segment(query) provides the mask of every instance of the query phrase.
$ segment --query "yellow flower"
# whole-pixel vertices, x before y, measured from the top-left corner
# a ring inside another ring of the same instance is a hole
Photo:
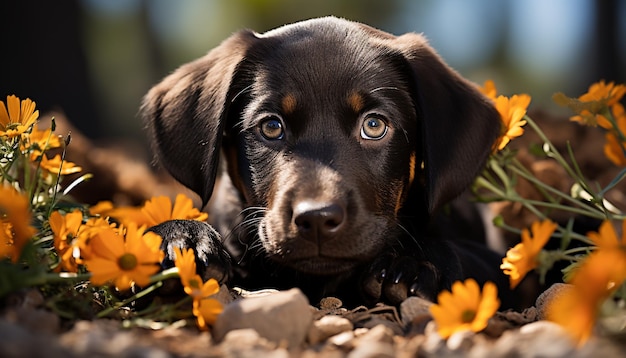
[[[51,159],[49,159],[45,156],[46,155],[42,156],[40,165],[48,174],[55,175],[67,175],[77,173],[83,170],[82,168],[71,162],[61,160],[61,156],[62,155],[58,154]]]
[[[79,231],[82,225],[83,215],[79,209],[62,216],[57,210],[50,215],[49,221],[50,227],[54,234],[54,246],[59,256],[60,260],[59,269],[69,272],[77,272],[80,250],[78,245]]]
[[[497,96],[497,92],[495,84],[493,80],[486,80],[483,87],[479,87],[479,91],[487,97],[495,101]]]
[[[27,131],[36,121],[39,115],[39,111],[35,109],[36,103],[29,99],[22,100],[20,103],[20,99],[14,95],[9,96],[7,96],[6,107],[4,102],[0,101],[0,136],[5,136],[9,138],[18,137]]]
[[[605,116],[605,113],[609,107],[619,105],[619,102],[626,92],[626,86],[622,84],[616,86],[614,82],[606,83],[603,80],[591,85],[586,93],[577,98],[570,98],[562,93],[558,93],[553,96],[554,101],[562,106],[566,106],[573,110],[577,115],[570,117],[570,120],[578,122],[582,124],[593,126],[600,125],[605,128],[610,129],[609,123]]]
[[[603,121],[598,120],[598,125],[610,131],[605,134],[606,142],[603,149],[606,157],[613,163],[618,166],[626,166],[626,157],[625,153],[626,149],[626,144],[618,138],[625,136],[626,134],[626,115],[624,111],[624,107],[619,103],[612,106],[614,120],[615,118],[616,127],[615,129],[605,117]]]
[[[196,268],[195,257],[193,249],[188,249],[183,252],[180,248],[175,247],[175,264],[178,269],[180,278],[185,292],[193,298],[193,308],[192,312],[197,319],[197,324],[200,329],[206,329],[208,324],[213,324],[223,308],[220,302],[209,297],[216,294],[219,290],[219,285],[215,279],[210,279],[203,284],[202,279],[196,272]]]
[[[207,330],[207,324],[210,325],[214,324],[216,320],[218,315],[223,311],[223,307],[221,303],[215,299],[208,298],[203,300],[194,301],[194,305],[193,312],[197,319],[197,323],[198,327],[202,330]]]
[[[59,256],[60,260],[59,270],[70,272],[78,272],[78,264],[82,264],[83,260],[91,257],[90,252],[89,241],[98,231],[112,227],[106,220],[99,218],[90,218],[83,224],[83,213],[77,209],[63,216],[60,212],[56,211],[52,213],[49,219],[49,223],[54,235],[54,246]]]
[[[464,283],[459,281],[455,282],[452,286],[452,291],[443,291],[438,296],[438,304],[430,306],[430,311],[437,325],[437,329],[440,336],[445,339],[457,332],[467,330],[478,332],[484,329],[487,325],[489,320],[495,313],[499,307],[500,302],[497,296],[497,287],[491,282],[486,282],[481,293],[478,283],[473,279],[467,279]]]
[[[17,262],[22,252],[24,245],[35,235],[36,231],[31,225],[32,215],[29,206],[29,200],[12,187],[1,186],[0,189],[0,259],[7,257],[11,259],[13,262]]]
[[[511,139],[521,136],[525,130],[522,127],[526,124],[526,120],[523,119],[531,100],[531,96],[524,94],[514,95],[510,98],[503,96],[498,96],[495,100],[495,104],[496,108],[500,114],[502,122],[501,135],[496,141],[494,148],[496,150],[501,150],[509,143]]]
[[[623,282],[626,277],[626,253],[623,249],[607,248],[601,247],[586,258],[575,272],[571,282],[572,286],[549,302],[547,309],[547,319],[559,324],[567,331],[578,345],[582,346],[591,336],[601,305]]]
[[[91,258],[84,261],[87,268],[92,274],[91,281],[94,285],[102,285],[110,281],[115,281],[115,286],[120,290],[128,289],[134,283],[140,286],[145,286],[149,284],[151,275],[159,271],[161,262],[163,258],[163,253],[160,249],[161,238],[153,232],[145,232],[145,227],[138,227],[131,223],[125,230],[125,236],[118,232],[112,228],[103,229],[93,236],[89,245],[91,249]]]
[[[605,220],[600,226],[597,232],[590,232],[586,234],[594,243],[598,249],[613,249],[626,248],[626,226],[626,220],[622,221],[622,235],[619,239],[613,226],[609,220]]]
[[[618,166],[626,166],[626,157],[625,153],[626,149],[626,144],[622,142],[612,133],[605,133],[606,142],[603,149],[606,157],[614,164]]]
[[[500,267],[510,278],[510,283],[512,289],[518,285],[528,272],[536,268],[538,264],[537,257],[539,253],[548,241],[552,234],[557,229],[557,224],[549,220],[541,222],[535,222],[531,225],[532,239],[527,228],[521,231],[521,242],[514,247],[508,250],[504,259]]]
[[[175,257],[174,261],[175,265],[178,269],[179,276],[184,287],[188,286],[190,279],[197,275],[196,269],[195,256],[193,249],[188,249],[183,252],[178,246],[174,248]]]
[[[606,83],[602,80],[593,84],[589,87],[588,92],[580,96],[578,100],[582,102],[602,102],[606,106],[611,106],[619,102],[626,93],[626,85],[621,84],[616,86],[614,82]]]
[[[28,136],[27,143],[24,143],[21,148],[23,151],[28,149],[32,151],[31,154],[31,161],[33,161],[40,155],[45,151],[49,149],[59,148],[61,146],[61,142],[58,136],[52,134],[51,128],[44,130],[39,130],[37,124],[35,124],[32,129],[30,135]]]
[[[204,221],[208,218],[208,214],[204,213],[193,207],[193,203],[191,199],[182,194],[177,194],[173,207],[170,198],[164,196],[154,197],[146,202],[142,208],[124,207],[115,209],[108,211],[104,211],[103,214],[108,215],[116,219],[125,224],[132,222],[149,227],[171,220],[193,220]]]

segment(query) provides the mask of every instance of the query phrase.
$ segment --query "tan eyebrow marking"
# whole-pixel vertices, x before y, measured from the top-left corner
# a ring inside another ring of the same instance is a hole
[[[283,97],[281,102],[283,113],[283,114],[287,115],[291,114],[295,111],[297,104],[296,98],[293,94],[289,93]]]
[[[409,184],[411,185],[413,182],[415,177],[416,163],[416,153],[414,152],[412,152],[410,158],[409,167],[410,171],[409,176]]]
[[[364,106],[364,99],[362,95],[357,92],[353,92],[348,96],[347,100],[348,104],[352,110],[356,113],[360,113]]]

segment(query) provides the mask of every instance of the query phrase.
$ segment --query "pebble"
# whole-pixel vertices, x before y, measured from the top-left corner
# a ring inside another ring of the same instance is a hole
[[[316,344],[325,340],[334,335],[347,331],[351,331],[354,329],[352,322],[345,318],[334,315],[327,315],[318,320],[314,321],[308,333],[308,342],[311,344]]]
[[[270,341],[293,348],[303,344],[312,323],[313,316],[307,299],[298,288],[286,291],[282,291],[252,298],[244,298],[234,301],[226,306],[218,318],[213,328],[213,335],[216,341],[221,342],[228,332],[238,329],[250,328],[255,330],[263,337]]]

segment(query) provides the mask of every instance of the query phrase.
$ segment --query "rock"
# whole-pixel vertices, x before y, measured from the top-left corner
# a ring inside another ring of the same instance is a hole
[[[571,289],[571,285],[562,283],[555,283],[540,295],[537,299],[535,305],[536,309],[537,319],[540,320],[546,319],[547,308],[549,303],[557,297],[562,294],[567,290]]]
[[[353,324],[348,319],[334,315],[327,315],[316,321],[314,321],[308,333],[308,342],[311,344],[316,344],[325,340],[330,337],[345,331],[351,331],[353,328]]]
[[[226,306],[223,312],[218,317],[213,328],[213,337],[219,342],[225,337],[228,332],[238,329],[251,328],[257,331],[260,336],[278,344],[285,344],[291,348],[300,346],[304,341],[312,322],[312,315],[307,298],[296,288],[291,290],[270,294],[259,297],[239,299]]]
[[[472,331],[467,330],[463,331],[460,331],[453,334],[448,338],[446,344],[448,349],[452,351],[459,352],[464,352],[469,351],[473,344],[473,339],[476,334]]]
[[[395,351],[393,345],[389,343],[379,342],[375,342],[367,341],[361,343],[347,355],[347,358],[391,358],[395,357]]]
[[[422,298],[412,296],[403,301],[400,306],[400,314],[404,327],[404,331],[410,336],[412,336],[424,333],[426,325],[432,320],[432,317],[429,310],[433,303]]]
[[[407,326],[416,319],[422,319],[425,315],[429,317],[431,316],[429,311],[430,307],[433,303],[432,302],[419,297],[411,296],[402,302],[400,306],[400,314],[403,324]]]
[[[258,332],[253,329],[248,328],[246,329],[240,329],[229,331],[225,336],[220,346],[220,355],[232,357],[248,357],[252,358],[261,356],[275,358],[288,358],[289,354],[288,351],[281,347],[277,347],[276,343],[269,342],[268,340],[260,336]]]
[[[375,342],[392,344],[393,340],[394,332],[388,327],[384,325],[377,325],[363,334],[358,337],[358,340],[361,341]]]
[[[347,349],[352,349],[354,345],[354,340],[355,336],[353,331],[346,331],[341,333],[340,333],[331,337],[327,340],[327,342],[338,347],[344,348]]]
[[[565,331],[557,324],[547,321],[538,321],[526,325],[518,330],[512,330],[504,333],[501,338],[497,340],[492,349],[488,352],[490,356],[501,357],[507,356],[520,357],[559,357],[572,356],[576,353],[576,349],[572,341]]]

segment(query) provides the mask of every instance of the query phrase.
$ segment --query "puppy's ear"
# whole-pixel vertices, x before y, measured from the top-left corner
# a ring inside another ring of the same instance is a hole
[[[145,97],[141,110],[141,114],[148,128],[156,158],[174,178],[198,194],[205,205],[208,201],[212,193],[218,166],[223,128],[228,108],[232,81],[238,66],[250,45],[257,38],[252,31],[242,31],[233,35],[203,57],[182,66],[151,89]]]
[[[431,213],[447,202],[455,198],[469,186],[484,165],[492,149],[493,144],[500,131],[500,117],[493,104],[476,89],[475,85],[464,79],[444,63],[421,35],[415,34],[407,34],[391,40],[393,47],[401,51],[408,62],[411,69],[415,88],[413,96],[419,120],[421,120],[423,148],[416,148],[424,153],[424,168],[426,177],[428,208]]]

